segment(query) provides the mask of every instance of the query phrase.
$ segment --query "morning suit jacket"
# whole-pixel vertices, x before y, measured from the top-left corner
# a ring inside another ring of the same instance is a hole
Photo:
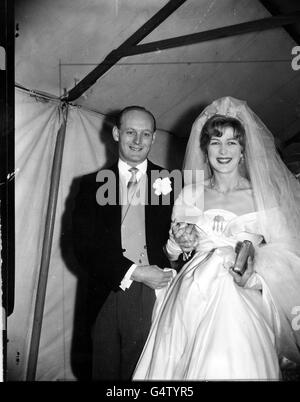
[[[75,200],[75,206],[72,216],[72,230],[74,253],[81,267],[88,273],[89,281],[88,291],[89,319],[91,325],[111,290],[117,292],[122,291],[119,286],[127,271],[134,262],[124,257],[121,236],[121,206],[118,201],[119,197],[119,177],[118,164],[116,163],[110,169],[116,177],[116,205],[98,205],[96,198],[97,189],[103,184],[96,181],[97,172],[81,177],[79,192]],[[154,194],[153,183],[150,179],[152,171],[160,172],[163,168],[152,163],[148,160],[147,170],[148,182],[148,202],[145,206],[145,226],[147,253],[150,265],[157,265],[161,268],[169,267],[170,264],[163,250],[168,238],[171,221],[172,208],[174,201],[173,190],[169,195],[171,202],[164,206],[163,195],[158,196]],[[155,205],[150,205],[152,199],[156,199]]]

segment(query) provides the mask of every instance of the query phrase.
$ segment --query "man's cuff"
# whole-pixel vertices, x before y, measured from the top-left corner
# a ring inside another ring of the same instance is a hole
[[[181,253],[182,255],[182,251],[180,247],[175,241],[173,238],[174,237],[170,237],[167,242],[166,246],[165,247],[165,251],[170,261],[177,261],[180,255]]]
[[[120,284],[120,288],[124,291],[131,286],[132,282],[133,282],[130,278],[133,272],[137,266],[136,264],[132,264],[130,268],[128,270]]]

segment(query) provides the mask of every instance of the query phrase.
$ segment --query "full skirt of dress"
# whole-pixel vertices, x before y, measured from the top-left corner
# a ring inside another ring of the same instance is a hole
[[[232,276],[224,266],[228,255],[228,247],[219,247],[206,252],[197,252],[174,279],[170,286],[159,293],[154,309],[152,326],[146,343],[134,373],[133,380],[279,380],[280,374],[275,336],[277,322],[276,311],[266,285],[263,281],[263,291],[239,287],[234,281]]]

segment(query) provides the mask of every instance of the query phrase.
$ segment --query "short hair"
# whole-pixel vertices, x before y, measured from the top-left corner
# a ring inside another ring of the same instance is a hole
[[[124,108],[120,111],[116,117],[116,125],[120,130],[123,115],[128,112],[133,110],[145,112],[146,113],[152,118],[153,122],[153,130],[155,133],[156,129],[156,121],[154,116],[150,111],[145,108],[141,106],[131,105],[133,106],[128,106]]]
[[[242,123],[237,119],[232,117],[221,115],[216,114],[207,120],[202,129],[200,139],[200,147],[203,152],[207,155],[207,149],[211,139],[214,135],[216,137],[220,137],[224,134],[224,130],[228,127],[231,127],[233,130],[233,135],[235,139],[237,139],[242,148],[243,152],[245,149],[245,135],[246,137],[245,129]]]

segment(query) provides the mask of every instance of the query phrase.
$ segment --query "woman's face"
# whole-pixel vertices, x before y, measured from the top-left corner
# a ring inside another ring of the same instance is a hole
[[[225,127],[222,137],[218,137],[212,136],[207,149],[208,158],[211,168],[215,171],[222,173],[228,173],[233,172],[238,169],[239,162],[242,155],[242,147],[237,139],[234,138],[234,131],[232,127]]]

